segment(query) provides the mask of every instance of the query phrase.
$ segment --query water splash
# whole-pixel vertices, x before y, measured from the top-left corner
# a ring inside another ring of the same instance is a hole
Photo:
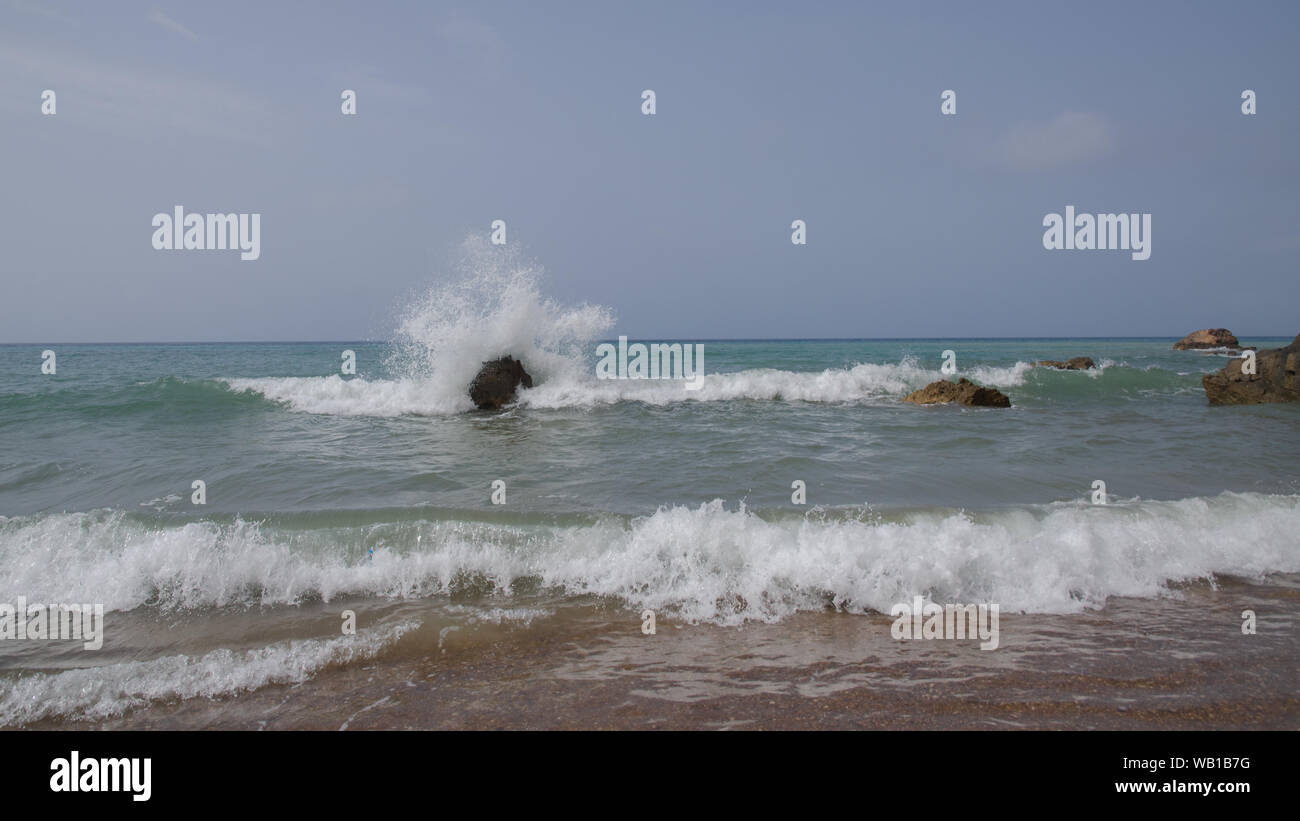
[[[491,246],[484,236],[471,236],[462,244],[455,278],[431,288],[401,311],[391,369],[402,378],[425,384],[432,396],[442,399],[456,397],[469,404],[464,394],[482,362],[509,354],[520,359],[538,384],[557,378],[576,379],[588,371],[587,357],[593,343],[614,325],[612,310],[586,303],[573,307],[561,305],[542,294],[541,285],[545,272],[539,264],[523,259],[513,246]]]

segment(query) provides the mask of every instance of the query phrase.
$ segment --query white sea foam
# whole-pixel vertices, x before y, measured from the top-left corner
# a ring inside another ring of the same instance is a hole
[[[965,377],[982,385],[1003,388],[1023,385],[1028,374],[1032,372],[1034,366],[1032,362],[1018,361],[1014,365],[1005,367],[989,366],[975,366],[951,377],[943,378],[954,378]]]
[[[419,625],[409,621],[358,631],[357,635],[332,638],[283,641],[244,651],[218,649],[197,657],[179,655],[50,673],[27,674],[5,681],[0,689],[0,726],[20,726],[54,716],[94,720],[113,716],[154,701],[200,697],[217,697],[255,690],[266,685],[300,683],[325,667],[374,657],[379,651]]]
[[[756,369],[726,373],[707,373],[700,390],[685,390],[685,382],[650,380],[599,380],[593,379],[548,382],[521,393],[520,406],[539,408],[585,407],[631,401],[660,405],[686,401],[705,402],[745,400],[774,400],[829,403],[854,403],[898,397],[941,377],[939,372],[922,369],[910,358],[898,364],[859,364],[849,368],[807,372],[795,372],[771,369]]]
[[[675,507],[634,519],[609,518],[590,525],[528,526],[456,521],[395,523],[391,545],[377,547],[373,560],[350,561],[335,544],[356,542],[343,527],[287,532],[240,521],[159,529],[113,511],[0,518],[0,601],[103,601],[119,611],[147,604],[165,609],[297,602],[346,594],[396,599],[446,594],[469,577],[476,588],[509,599],[514,582],[528,577],[550,591],[615,597],[636,611],[646,608],[678,619],[731,625],[747,620],[773,621],[831,603],[849,612],[883,611],[918,594],[935,601],[998,603],[1003,611],[1066,613],[1103,605],[1110,596],[1170,596],[1172,583],[1230,574],[1256,579],[1275,572],[1300,572],[1300,495],[1227,494],[1174,501],[1132,501],[1100,506],[1072,503],[1031,506],[973,516],[955,511],[916,512],[894,522],[813,511],[802,517],[773,519],[715,501],[695,508]],[[419,624],[407,621],[340,637],[281,641],[248,650],[218,649],[199,656],[176,655],[53,673],[31,673],[0,679],[0,726],[21,726],[53,715],[98,720],[158,700],[224,696],[275,684],[302,682],[326,667],[373,657]],[[523,601],[488,610],[451,605],[480,621],[523,628],[552,612]]]
[[[1097,506],[1060,503],[972,515],[955,511],[918,513],[890,522],[820,515],[774,519],[714,502],[695,508],[675,507],[630,520],[610,517],[592,525],[513,525],[456,521],[419,521],[396,524],[370,561],[349,559],[335,544],[359,541],[345,529],[281,532],[240,521],[223,525],[200,523],[169,529],[149,528],[111,512],[55,514],[0,520],[0,601],[22,594],[32,601],[98,601],[120,611],[148,604],[164,609],[259,604],[288,604],[346,594],[405,599],[446,593],[476,576],[476,587],[508,596],[516,579],[529,578],[566,593],[617,596],[632,606],[663,610],[689,620],[733,623],[746,619],[778,620],[801,609],[820,609],[828,600],[850,611],[878,610],[920,594],[947,601],[998,602],[1005,611],[1063,613],[1102,605],[1109,596],[1157,596],[1167,591],[1169,582],[1229,574],[1257,577],[1270,572],[1300,572],[1300,496],[1226,493],[1216,497]]]
[[[593,371],[574,366],[553,370],[551,375],[537,380],[534,388],[519,390],[518,406],[543,409],[584,408],[630,402],[665,405],[682,402],[715,402],[744,400],[831,403],[889,403],[933,381],[949,378],[938,370],[923,369],[910,357],[898,363],[867,363],[844,368],[805,372],[765,369],[706,374],[700,390],[686,390],[684,380],[597,379]],[[411,379],[368,381],[360,379],[345,380],[339,377],[232,379],[225,381],[234,390],[253,391],[302,412],[354,416],[447,415],[471,409],[466,391],[472,371],[464,383]],[[1022,362],[1006,367],[977,367],[964,374],[983,385],[1009,387],[1023,384],[1031,366]]]
[[[486,623],[496,625],[516,625],[526,627],[531,626],[534,620],[548,618],[554,615],[554,611],[547,608],[523,607],[496,607],[488,609],[458,605],[451,605],[446,608],[446,613],[465,619],[469,624]]]
[[[148,501],[139,503],[139,507],[149,507],[159,512],[180,501],[184,498],[177,494],[169,494],[164,497],[157,497]]]

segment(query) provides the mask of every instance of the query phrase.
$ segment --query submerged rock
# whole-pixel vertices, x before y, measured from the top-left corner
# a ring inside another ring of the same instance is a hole
[[[1227,348],[1240,348],[1239,341],[1229,330],[1221,328],[1199,330],[1189,334],[1172,347],[1176,350]]]
[[[996,407],[1010,407],[1011,403],[1008,397],[996,389],[980,387],[964,378],[960,378],[957,382],[942,380],[930,383],[926,387],[913,392],[904,397],[903,401],[918,404],[955,403],[973,406]]]
[[[1064,362],[1056,360],[1043,360],[1035,363],[1036,366],[1072,370],[1084,370],[1096,368],[1095,362],[1090,357],[1074,357]]]
[[[1210,405],[1235,405],[1295,401],[1300,400],[1300,378],[1296,375],[1300,367],[1300,334],[1286,347],[1256,352],[1256,374],[1243,374],[1243,367],[1247,359],[1231,359],[1221,371],[1202,376],[1202,382]]]
[[[529,388],[533,387],[532,377],[524,370],[522,363],[510,356],[506,356],[495,360],[485,362],[469,387],[469,396],[478,409],[498,409],[515,400],[519,384]]]

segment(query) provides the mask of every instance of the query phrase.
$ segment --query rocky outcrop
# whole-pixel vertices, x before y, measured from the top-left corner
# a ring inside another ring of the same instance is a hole
[[[1185,350],[1223,348],[1240,348],[1239,342],[1235,335],[1226,329],[1220,328],[1199,330],[1187,335],[1173,346],[1173,350]]]
[[[1041,367],[1049,367],[1057,369],[1076,370],[1087,370],[1096,368],[1095,362],[1089,357],[1073,357],[1067,361],[1045,360],[1036,362],[1035,365]]]
[[[485,362],[471,384],[469,390],[469,397],[479,409],[498,409],[515,400],[518,387],[522,384],[526,388],[533,387],[532,377],[524,370],[521,362],[509,356]]]
[[[1233,359],[1220,371],[1202,376],[1202,382],[1210,405],[1235,405],[1295,401],[1300,400],[1300,378],[1296,375],[1300,367],[1300,334],[1289,346],[1256,352],[1255,374],[1242,373],[1247,359]]]
[[[903,401],[918,404],[956,403],[963,405],[1006,408],[1011,406],[1009,398],[995,389],[981,387],[961,377],[957,382],[942,380],[930,383],[926,387],[913,392],[904,397]]]

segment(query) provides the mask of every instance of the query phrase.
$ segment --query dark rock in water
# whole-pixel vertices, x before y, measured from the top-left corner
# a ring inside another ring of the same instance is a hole
[[[515,400],[518,386],[533,387],[532,377],[524,370],[521,362],[509,356],[485,362],[471,384],[469,390],[470,398],[479,409],[498,409]]]
[[[930,383],[926,387],[913,392],[904,397],[903,401],[918,404],[958,403],[963,405],[1006,408],[1012,406],[1009,398],[996,389],[980,387],[963,377],[956,382],[942,380]]]
[[[1036,366],[1072,370],[1084,370],[1096,368],[1095,362],[1090,357],[1074,357],[1065,362],[1054,360],[1046,360],[1035,362]]]
[[[1193,332],[1174,344],[1173,349],[1178,350],[1224,348],[1240,348],[1239,342],[1235,335],[1226,329],[1220,328],[1200,330]]]
[[[1235,405],[1295,401],[1300,400],[1300,378],[1296,375],[1300,367],[1300,334],[1289,346],[1256,352],[1256,374],[1242,373],[1246,359],[1233,359],[1220,371],[1202,376],[1202,382],[1210,405]]]

